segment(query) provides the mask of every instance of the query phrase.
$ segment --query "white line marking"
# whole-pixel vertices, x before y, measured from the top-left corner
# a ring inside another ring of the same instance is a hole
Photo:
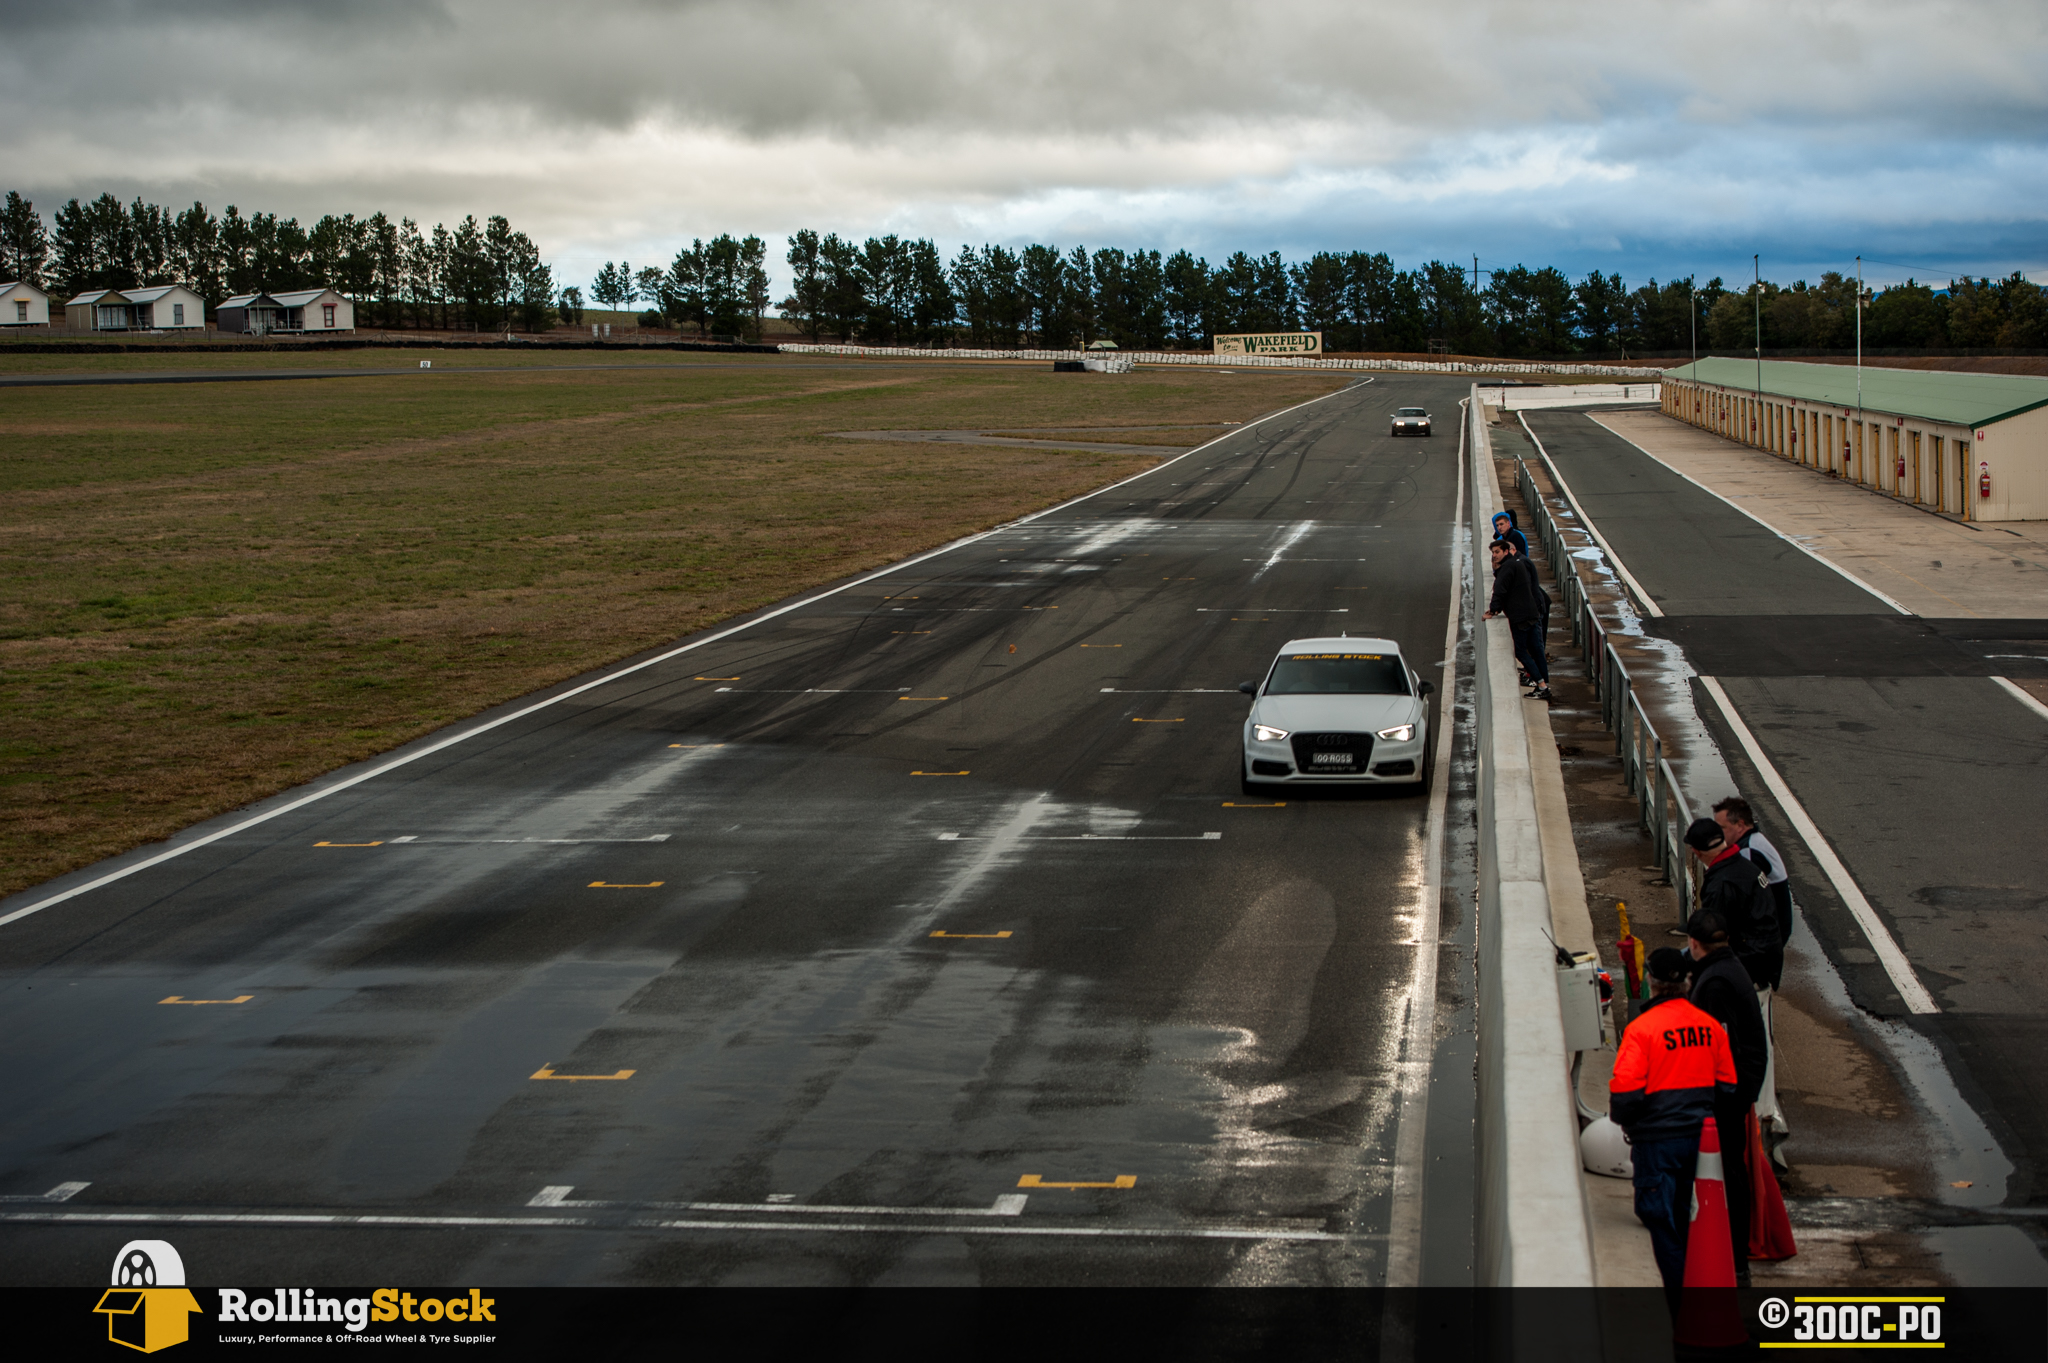
[[[673,837],[669,833],[638,838],[446,838],[410,836],[389,841],[421,846],[436,845],[572,845],[595,844],[642,844],[666,842]]]
[[[1166,694],[1239,694],[1236,688],[1189,688],[1135,689],[1129,690],[1114,688],[1100,688],[1100,694],[1145,694],[1149,695]]]
[[[1198,613],[1250,614],[1305,613],[1325,614],[1334,613],[1350,613],[1350,608],[1287,608],[1242,607],[1238,608],[1195,608]]]
[[[892,688],[737,688],[729,686],[721,686],[714,689],[719,693],[746,694],[879,694],[894,695],[914,689],[908,686]]]
[[[9,1203],[60,1203],[67,1202],[79,1192],[91,1185],[89,1181],[59,1183],[44,1194],[36,1195],[8,1195],[0,1196],[0,1202]]]
[[[786,1233],[1000,1235],[1085,1238],[1359,1242],[1381,1239],[1378,1235],[1248,1227],[1033,1226],[960,1223],[765,1222],[634,1218],[608,1222],[588,1217],[422,1216],[365,1214],[79,1212],[0,1212],[0,1223],[43,1223],[283,1226],[295,1227],[356,1226],[416,1228],[554,1228],[595,1230],[752,1231]]]
[[[2048,706],[2009,679],[2001,676],[1995,676],[1990,679],[2043,719],[2048,721]]]
[[[1295,524],[1258,570],[1252,576],[1250,581],[1255,584],[1271,567],[1280,562],[1286,551],[1298,542],[1314,528],[1316,523],[1312,520],[1305,520]]]
[[[1213,445],[1266,422],[1342,394],[1340,389],[1257,419],[1138,474],[997,527],[968,536],[705,636],[450,736],[210,834],[204,835],[1,916],[0,927],[223,839],[615,681],[732,636],[753,627],[995,535],[1005,533],[1154,474]]]
[[[573,1185],[549,1185],[526,1205],[533,1207],[599,1208],[608,1207],[702,1212],[819,1214],[838,1215],[1015,1217],[1021,1215],[1029,1198],[1026,1194],[1000,1194],[989,1207],[927,1207],[856,1205],[817,1205],[780,1202],[749,1204],[702,1202],[629,1202],[569,1199]]]
[[[1518,420],[1544,459],[1547,471],[1572,508],[1580,524],[1595,541],[1611,565],[1636,597],[1644,612],[1660,619],[1665,613],[1654,601],[1614,552],[1590,517],[1585,512],[1539,438],[1528,425],[1526,417],[1518,413]]]
[[[1220,830],[1194,835],[1051,835],[1022,838],[1017,841],[1023,842],[1078,841],[1219,841],[1222,837]],[[961,841],[984,840],[980,835],[967,835],[956,833],[941,833],[935,836],[938,841]]]
[[[1749,509],[1671,465],[1643,446],[1588,413],[1589,419],[1636,448],[1657,463],[1721,501],[1846,579],[1879,599],[1902,615],[1915,615],[1907,607],[1842,566],[1822,556],[1797,537],[1780,530]]]
[[[1445,638],[1445,678],[1438,695],[1437,748],[1425,843],[1425,880],[1413,936],[1415,951],[1404,1018],[1399,1065],[1401,1098],[1397,1113],[1385,1287],[1420,1287],[1423,1197],[1429,1078],[1433,1063],[1446,813],[1453,739],[1454,695],[1469,535],[1464,523],[1466,483],[1465,421],[1469,400],[1461,401],[1459,477],[1451,547],[1451,594]]]
[[[1941,1011],[1915,974],[1910,963],[1817,826],[1763,751],[1716,678],[1702,676],[1699,680],[1715,702],[1753,764],[1857,922],[1911,1013],[1933,1014]]]

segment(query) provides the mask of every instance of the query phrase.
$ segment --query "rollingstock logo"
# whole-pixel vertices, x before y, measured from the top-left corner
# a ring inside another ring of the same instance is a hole
[[[363,1332],[370,1322],[416,1322],[495,1323],[495,1300],[472,1288],[468,1294],[443,1298],[421,1297],[393,1288],[378,1288],[367,1298],[318,1297],[311,1288],[278,1288],[252,1296],[241,1288],[221,1288],[218,1321],[245,1323],[337,1324],[352,1332]]]
[[[1817,1295],[1792,1297],[1789,1303],[1782,1297],[1766,1297],[1757,1307],[1757,1321],[1769,1334],[1758,1342],[1760,1348],[1855,1349],[1878,1346],[1942,1349],[1944,1296]]]
[[[351,1335],[388,1342],[494,1343],[494,1334],[413,1336],[387,1332],[367,1333],[371,1324],[412,1323],[496,1324],[496,1301],[475,1289],[445,1297],[414,1294],[397,1288],[377,1288],[366,1297],[319,1296],[314,1289],[293,1287],[256,1291],[220,1287],[217,1323],[267,1326],[308,1325],[337,1327],[344,1340]],[[167,1241],[131,1241],[116,1254],[110,1287],[95,1306],[94,1313],[106,1317],[109,1341],[148,1354],[189,1341],[189,1316],[206,1311],[186,1284],[183,1260]],[[298,1333],[289,1336],[221,1334],[222,1343],[321,1342],[316,1334]]]

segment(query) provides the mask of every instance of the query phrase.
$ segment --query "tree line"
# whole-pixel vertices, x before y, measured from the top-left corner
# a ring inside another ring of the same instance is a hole
[[[1108,340],[1122,348],[1207,348],[1217,334],[1321,330],[1328,350],[1415,353],[1430,349],[1501,357],[1686,352],[1693,347],[1747,350],[1757,342],[1757,294],[1765,349],[1847,349],[1855,344],[1856,283],[1830,271],[1816,284],[1726,286],[1721,279],[1686,278],[1628,288],[1618,274],[1593,272],[1576,282],[1555,267],[1480,270],[1438,260],[1401,271],[1385,252],[1317,252],[1302,262],[1236,251],[1216,266],[1185,251],[1060,248],[1048,245],[965,247],[947,264],[932,241],[883,236],[860,243],[804,229],[787,240],[793,288],[779,309],[812,339],[914,345],[957,344],[1062,348]],[[2048,294],[2017,273],[2003,280],[1961,278],[1941,290],[1913,281],[1864,294],[1863,338],[1866,348],[2037,347],[2048,345]]]
[[[1627,288],[1618,274],[1594,271],[1576,282],[1556,267],[1478,269],[1439,260],[1402,271],[1385,252],[1318,252],[1301,261],[1235,251],[1215,266],[1185,250],[983,245],[946,258],[933,241],[887,235],[859,241],[805,229],[786,239],[791,290],[775,307],[811,339],[875,344],[1072,347],[1106,340],[1126,349],[1207,348],[1219,333],[1321,330],[1328,350],[1414,353],[1430,349],[1505,357],[1747,350],[1760,339],[1765,350],[1846,350],[1856,343],[1856,282],[1836,271],[1786,286],[1684,278]],[[309,228],[274,214],[120,203],[113,195],[63,204],[49,226],[17,191],[0,207],[0,276],[43,283],[66,298],[93,288],[182,282],[213,304],[228,295],[330,285],[356,299],[359,326],[541,330],[582,321],[582,289],[561,289],[532,241],[500,215],[424,230],[410,218],[325,216]],[[665,268],[606,262],[589,289],[595,303],[622,310],[644,300],[657,321],[695,329],[698,335],[758,339],[771,304],[768,247],[757,235],[692,240]],[[2004,279],[1960,277],[1942,287],[1911,281],[1863,294],[1862,325],[1865,348],[2037,348],[2048,344],[2048,294],[2018,273]]]
[[[703,336],[758,340],[771,296],[766,244],[756,235],[738,239],[724,233],[707,243],[698,238],[678,253],[668,267],[643,267],[636,272],[629,262],[605,262],[591,286],[592,299],[610,308],[623,310],[642,300],[649,303],[657,326],[672,321],[693,327]]]
[[[137,199],[125,206],[110,193],[86,202],[74,198],[57,209],[48,227],[31,202],[11,190],[0,208],[0,276],[33,282],[65,300],[92,289],[182,283],[206,300],[209,315],[226,296],[330,286],[355,300],[358,326],[493,330],[515,324],[534,331],[555,324],[554,276],[533,242],[501,216],[467,217],[452,228],[439,224],[427,231],[409,217],[326,215],[308,228],[272,213],[244,214],[233,204],[217,215],[201,202],[177,211]]]

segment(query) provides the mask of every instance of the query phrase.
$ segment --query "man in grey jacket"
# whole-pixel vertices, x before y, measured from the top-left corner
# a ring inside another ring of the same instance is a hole
[[[1783,954],[1793,931],[1793,899],[1784,857],[1757,827],[1750,804],[1738,795],[1715,802],[1712,813],[1726,840],[1762,871],[1773,904],[1778,931],[1777,969],[1766,979],[1756,980],[1770,1050],[1766,1076],[1757,1101],[1757,1114],[1769,1149],[1781,1168],[1786,1166],[1778,1151],[1789,1135],[1789,1125],[1777,1099],[1775,1083],[1774,997],[1782,985]]]

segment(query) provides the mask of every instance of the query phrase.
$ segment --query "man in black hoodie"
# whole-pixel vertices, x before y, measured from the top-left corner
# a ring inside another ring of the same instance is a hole
[[[1544,597],[1533,565],[1516,551],[1513,540],[1495,539],[1490,547],[1494,573],[1493,592],[1484,618],[1507,617],[1516,654],[1533,688],[1530,697],[1550,701],[1544,638]]]
[[[1691,823],[1684,838],[1706,869],[1699,891],[1699,908],[1719,911],[1728,925],[1730,946],[1758,989],[1775,985],[1782,975],[1784,947],[1774,899],[1768,888],[1767,871],[1749,858],[1716,819],[1701,818]]]
[[[1748,1286],[1747,1256],[1751,1195],[1747,1163],[1748,1115],[1764,1080],[1767,1054],[1763,1022],[1752,980],[1730,948],[1727,920],[1714,909],[1700,909],[1685,924],[1694,965],[1690,1002],[1724,1026],[1731,1044],[1736,1072],[1735,1093],[1715,1100],[1714,1113],[1720,1144],[1737,1284]]]

